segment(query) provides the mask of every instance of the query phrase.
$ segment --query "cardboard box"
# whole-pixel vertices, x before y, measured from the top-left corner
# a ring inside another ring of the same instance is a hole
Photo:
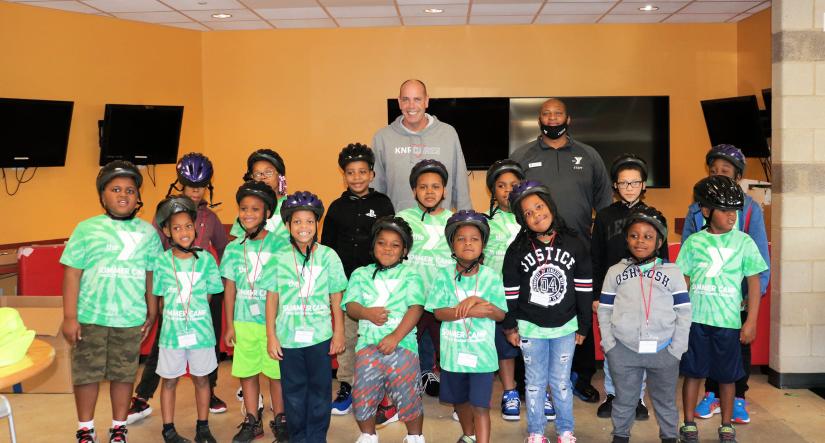
[[[0,296],[0,307],[11,307],[17,309],[26,327],[35,330],[38,338],[53,346],[55,350],[55,358],[53,363],[45,370],[39,374],[22,382],[22,393],[71,393],[73,388],[71,374],[70,346],[63,337],[61,331],[63,316],[62,297],[56,296]],[[5,392],[16,392],[11,387]]]

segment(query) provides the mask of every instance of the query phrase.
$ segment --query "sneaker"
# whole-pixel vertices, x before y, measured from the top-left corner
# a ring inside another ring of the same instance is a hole
[[[507,421],[518,421],[520,418],[520,399],[517,390],[509,390],[502,393],[501,408],[502,418]]]
[[[734,401],[732,416],[732,422],[739,424],[745,424],[750,422],[749,413],[746,407],[747,404],[744,398],[736,397]]]
[[[612,438],[612,443],[629,443],[630,439],[629,437],[622,436],[618,436],[614,435]]]
[[[463,435],[458,439],[457,443],[476,443],[476,440],[467,435]]]
[[[217,414],[226,412],[227,408],[227,404],[213,393],[211,396],[210,401],[209,408],[209,412],[213,414]]]
[[[237,427],[241,430],[232,438],[232,443],[249,443],[258,438],[263,437],[263,429],[260,420],[256,419],[252,414],[247,414],[243,422]]]
[[[553,405],[551,399],[550,393],[546,391],[546,395],[544,405],[544,412],[545,416],[548,421],[553,421],[556,417],[556,413]]]
[[[439,376],[435,373],[431,371],[424,371],[421,376],[421,382],[424,389],[427,395],[434,397],[438,397],[440,390],[440,380]]]
[[[402,442],[403,443],[425,443],[425,439],[423,435],[408,435],[410,434],[406,435]]]
[[[602,418],[610,418],[612,414],[612,401],[615,399],[615,395],[611,394],[607,394],[604,402],[598,407],[597,412],[597,417]]]
[[[700,402],[695,409],[694,414],[696,416],[703,419],[711,418],[715,414],[717,414],[721,412],[719,400],[716,398],[714,393],[710,392],[706,392],[704,398]]]
[[[579,398],[583,401],[589,403],[597,403],[600,399],[600,394],[592,385],[588,384],[589,385],[574,385],[573,394]]]
[[[181,436],[177,433],[176,429],[172,428],[162,432],[163,440],[164,438],[164,443],[191,443],[191,441]]]
[[[544,435],[540,434],[530,434],[526,440],[526,443],[549,443],[549,441]]]
[[[678,439],[676,438],[662,438],[661,441],[661,443],[678,443]]]
[[[457,422],[461,422],[460,421],[457,411],[454,409],[452,413],[452,419]]]
[[[125,425],[114,426],[114,427],[110,429],[110,434],[109,443],[127,443],[127,435],[128,431]]]
[[[153,410],[146,400],[142,398],[136,396],[132,398],[131,403],[126,422],[128,426],[129,425],[141,420],[151,414]]]
[[[398,415],[397,408],[392,404],[385,398],[379,405],[377,409],[376,416],[376,428],[380,429],[390,424],[398,421]]]
[[[649,412],[643,400],[644,399],[640,399],[636,407],[635,414],[635,419],[642,421],[649,419]]]
[[[283,443],[289,441],[289,435],[287,426],[286,417],[284,413],[280,413],[276,415],[274,420],[270,421],[270,428],[273,434],[275,439],[273,443]]]
[[[682,425],[679,430],[679,438],[681,443],[700,443],[698,435],[698,429],[695,423],[690,422]]]
[[[572,432],[570,431],[565,431],[562,435],[558,436],[557,441],[557,443],[576,443],[576,438]]]
[[[94,428],[85,428],[85,427],[77,430],[76,435],[77,443],[97,443],[97,439],[96,434]]]
[[[727,426],[723,425],[718,428],[718,432],[719,442],[731,443],[735,443],[737,442],[736,438],[736,434],[735,430],[731,424]]]
[[[356,441],[355,443],[378,443],[378,436],[375,434],[370,434],[362,433]]]
[[[331,404],[331,415],[345,415],[350,412],[352,403],[351,386],[345,382],[341,382],[336,398]]]
[[[194,442],[197,443],[217,443],[217,441],[211,433],[211,431],[208,425],[202,426],[196,426],[196,434]]]

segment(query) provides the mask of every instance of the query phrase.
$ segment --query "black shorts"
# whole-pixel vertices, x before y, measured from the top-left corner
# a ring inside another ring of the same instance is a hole
[[[735,382],[745,376],[742,364],[740,337],[740,329],[722,328],[693,322],[690,329],[688,350],[682,357],[680,365],[680,372],[683,376],[693,378],[711,378],[723,384]]]
[[[494,373],[459,373],[447,371],[442,369],[441,374],[441,381],[439,398],[441,402],[457,405],[469,402],[473,406],[485,408],[490,408]]]
[[[507,341],[503,331],[502,323],[496,323],[495,332],[495,342],[498,358],[500,360],[514,359],[520,355],[520,348],[513,346]]]

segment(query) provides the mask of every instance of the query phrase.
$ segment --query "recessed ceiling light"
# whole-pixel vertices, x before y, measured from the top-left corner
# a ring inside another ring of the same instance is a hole
[[[435,8],[428,8],[423,11],[424,12],[430,14],[439,14],[444,12],[444,10],[443,9]]]
[[[207,5],[208,2],[206,1],[198,1],[197,4],[200,5]]]
[[[219,19],[224,19],[233,17],[231,16],[233,15],[226,13],[215,13],[217,14],[212,14],[211,17]]]
[[[643,7],[637,8],[641,11],[649,12],[651,11],[655,11],[659,9],[659,7],[652,5],[648,4]]]

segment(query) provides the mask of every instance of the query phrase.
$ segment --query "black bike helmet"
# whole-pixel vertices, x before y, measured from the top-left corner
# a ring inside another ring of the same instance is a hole
[[[645,160],[633,153],[622,153],[613,162],[611,168],[611,176],[613,183],[617,182],[619,172],[626,169],[637,169],[640,171],[642,182],[647,181],[648,175],[648,169]]]
[[[424,159],[415,164],[411,170],[409,178],[410,185],[412,189],[416,188],[418,177],[424,173],[432,172],[440,175],[443,181],[443,185],[446,187],[448,180],[448,172],[444,164],[439,161],[431,159]]]
[[[371,229],[371,246],[370,251],[374,251],[375,244],[377,236],[382,230],[391,230],[399,234],[404,244],[404,248],[409,252],[413,245],[413,234],[410,226],[404,218],[388,215],[380,218],[374,223]],[[406,256],[402,258],[403,260]]]
[[[303,210],[308,210],[314,213],[316,220],[320,220],[324,212],[324,207],[322,201],[313,193],[304,191],[300,191],[287,196],[281,207],[280,212],[281,217],[284,223],[289,223],[291,217],[296,211]]]
[[[266,161],[272,164],[281,176],[285,176],[286,174],[284,161],[278,153],[270,149],[259,149],[250,154],[247,160],[247,170],[243,178],[246,181],[252,180],[252,169],[255,162],[260,161]]]
[[[554,201],[550,195],[549,189],[538,181],[528,180],[521,182],[513,188],[509,195],[510,209],[515,216],[517,221],[523,228],[527,227],[523,216],[523,212],[521,207],[521,203],[524,198],[532,194],[538,195],[549,206],[554,217],[554,223],[557,218],[557,214]]]
[[[694,200],[702,207],[724,210],[741,210],[744,205],[744,193],[739,185],[731,178],[717,175],[704,178],[695,185],[693,190],[694,196]]]
[[[637,222],[644,222],[649,224],[654,227],[663,243],[663,245],[666,241],[668,232],[666,219],[664,215],[654,207],[646,206],[635,206],[625,219],[624,226],[625,235],[626,234],[631,225]]]
[[[250,180],[241,185],[236,192],[236,202],[239,204],[242,199],[247,196],[253,196],[259,198],[264,202],[265,210],[269,211],[270,215],[273,213],[277,204],[277,199],[275,193],[269,186],[264,183]]]
[[[339,153],[338,164],[341,169],[345,169],[346,165],[352,162],[359,161],[363,161],[367,163],[370,170],[372,170],[374,166],[375,160],[373,152],[368,146],[358,143],[348,145]]]
[[[706,164],[709,168],[714,160],[721,158],[733,164],[740,176],[744,174],[746,164],[745,157],[741,150],[730,144],[721,144],[712,147],[706,155]]]
[[[444,230],[446,239],[451,249],[453,248],[453,238],[459,227],[466,225],[472,225],[478,228],[482,235],[482,243],[485,247],[490,237],[490,228],[487,221],[487,217],[473,210],[460,210],[451,216],[448,220]]]
[[[178,213],[185,212],[189,214],[193,222],[196,221],[197,215],[197,209],[193,201],[187,197],[183,196],[175,196],[171,197],[168,197],[161,201],[157,206],[155,217],[155,221],[158,227],[162,228],[165,227],[172,216]]]
[[[96,185],[98,193],[102,193],[106,185],[113,179],[117,177],[128,177],[133,179],[137,188],[139,190],[142,185],[142,175],[134,164],[128,161],[122,160],[113,160],[101,168],[96,179]]]
[[[510,159],[503,159],[494,162],[488,170],[486,176],[486,184],[490,192],[493,193],[496,179],[502,174],[506,172],[510,172],[517,176],[519,180],[523,180],[525,177],[524,171],[518,162]]]

